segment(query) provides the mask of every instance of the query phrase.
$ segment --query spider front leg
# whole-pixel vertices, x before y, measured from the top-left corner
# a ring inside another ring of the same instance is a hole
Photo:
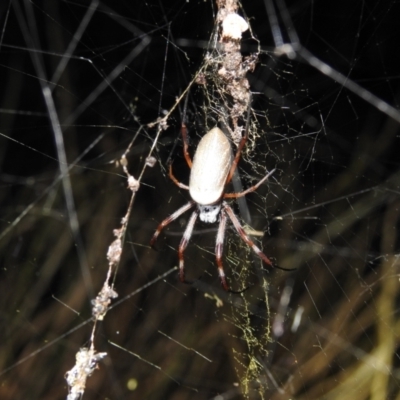
[[[172,168],[172,164],[170,164],[169,169],[169,177],[178,187],[182,189],[189,190],[189,186],[186,185],[182,183],[174,176]]]
[[[189,152],[188,148],[189,148],[187,133],[187,128],[184,122],[183,124],[182,122],[181,131],[183,142],[183,151],[185,159],[190,169],[192,166],[192,161]]]
[[[187,211],[191,208],[196,204],[194,201],[191,201],[186,204],[180,208],[168,217],[163,220],[158,226],[150,242],[151,247],[153,247],[161,231],[169,224],[175,220],[181,215]]]
[[[243,197],[247,194],[253,192],[258,189],[258,187],[268,179],[275,171],[275,169],[274,169],[271,171],[265,176],[256,184],[245,190],[239,193],[225,193],[223,196],[223,198],[238,198]]]
[[[192,160],[190,156],[188,148],[189,148],[189,144],[187,132],[187,128],[185,122],[188,100],[189,96],[186,96],[183,113],[183,121],[181,127],[181,131],[183,143],[183,151],[185,159],[190,169],[192,166]]]

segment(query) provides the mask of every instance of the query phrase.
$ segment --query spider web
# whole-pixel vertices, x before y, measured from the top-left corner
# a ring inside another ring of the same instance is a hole
[[[118,292],[103,322],[97,322],[94,340],[97,357],[85,386],[83,398],[147,398],[233,399],[398,398],[399,389],[397,345],[398,263],[398,101],[397,26],[398,4],[390,1],[374,2],[243,2],[239,13],[247,18],[252,30],[244,34],[241,49],[245,56],[258,53],[258,65],[248,76],[253,95],[249,121],[249,138],[230,192],[251,186],[276,167],[268,183],[231,206],[267,256],[282,268],[297,268],[291,273],[265,267],[230,228],[224,245],[224,267],[233,290],[248,289],[241,294],[226,293],[220,287],[214,256],[216,227],[198,224],[185,254],[186,274],[195,284],[184,285],[176,278],[177,249],[189,215],[185,214],[160,234],[156,252],[148,247],[157,223],[189,200],[168,178],[167,166],[171,160],[177,178],[187,184],[189,171],[183,157],[180,133],[186,95],[188,99],[186,116],[192,156],[200,137],[229,112],[211,78],[207,86],[191,83],[213,58],[216,7],[211,1],[142,3],[97,1],[8,1],[1,5],[0,63],[2,80],[0,115],[1,199],[0,251],[2,263],[0,286],[2,310],[0,374],[0,398],[67,398],[68,390],[64,375],[73,368],[78,350],[90,346],[93,325],[91,300],[97,296],[106,278],[109,262],[106,255],[129,205],[135,182],[131,178],[128,190],[126,173],[140,180],[124,240],[122,258],[109,284]],[[165,126],[147,125],[167,115]],[[151,168],[150,155],[158,162]]]

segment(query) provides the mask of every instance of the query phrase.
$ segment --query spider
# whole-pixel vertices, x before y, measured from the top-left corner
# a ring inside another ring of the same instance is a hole
[[[183,122],[181,129],[183,141],[183,154],[188,165],[191,169],[189,181],[189,185],[185,185],[177,180],[172,171],[172,163],[169,167],[169,177],[179,188],[188,190],[192,200],[181,207],[159,224],[150,242],[152,248],[161,231],[168,225],[184,213],[194,207],[196,208],[192,213],[186,227],[178,249],[179,263],[179,277],[182,282],[188,283],[185,278],[184,261],[184,252],[190,239],[197,218],[206,223],[215,223],[219,218],[219,224],[215,249],[216,261],[222,286],[226,291],[230,291],[222,263],[223,245],[228,216],[242,240],[269,266],[278,268],[271,261],[255,244],[245,232],[235,213],[224,199],[239,198],[254,191],[272,175],[275,169],[271,171],[253,186],[239,193],[224,193],[225,187],[230,182],[235,171],[242,151],[248,137],[247,128],[239,144],[235,157],[233,156],[229,139],[218,127],[212,129],[200,140],[192,162],[188,149],[187,127]]]

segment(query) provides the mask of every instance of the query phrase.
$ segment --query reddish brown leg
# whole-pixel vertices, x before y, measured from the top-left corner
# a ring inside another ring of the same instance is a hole
[[[226,180],[226,184],[230,182],[237,167],[237,165],[239,161],[241,153],[246,142],[248,138],[248,131],[250,123],[251,109],[251,105],[252,101],[251,97],[250,97],[248,105],[247,118],[245,130],[244,134],[238,146],[238,148],[236,152],[234,160],[233,160],[231,168]]]
[[[186,227],[184,234],[180,243],[178,251],[179,261],[179,274],[180,280],[184,283],[190,283],[185,280],[184,261],[184,251],[186,248],[188,244],[197,218],[199,214],[198,210],[196,209],[191,215],[191,216]]]
[[[233,160],[231,168],[226,180],[226,184],[230,182],[236,169],[240,158],[241,152],[246,142],[248,137],[247,129],[246,127],[245,133],[240,142],[237,150],[236,153],[234,160]]]
[[[192,167],[192,162],[188,149],[188,145],[187,130],[186,126],[183,122],[182,125],[181,130],[183,141],[183,151],[185,159],[187,163],[190,168]],[[189,190],[188,186],[178,181],[176,177],[174,176],[172,168],[172,164],[170,164],[169,167],[169,176],[172,181],[180,188],[187,190]],[[186,107],[186,102],[185,104],[185,109]]]
[[[172,181],[180,188],[187,190],[189,190],[189,187],[186,185],[178,181],[176,177],[174,176],[172,168],[172,164],[170,164],[169,169],[169,176]]]
[[[183,151],[185,159],[190,169],[192,166],[192,162],[188,149],[189,146],[188,143],[187,128],[185,122],[187,108],[188,100],[189,96],[187,95],[185,100],[184,105],[182,120],[181,131],[183,142]]]
[[[238,233],[242,239],[257,255],[259,257],[263,260],[264,263],[272,267],[274,267],[273,263],[270,260],[255,244],[248,236],[245,232],[238,219],[234,213],[231,207],[225,202],[222,203],[223,211],[221,214],[221,216],[225,210]]]
[[[255,185],[239,193],[225,193],[223,196],[223,198],[239,198],[245,196],[245,195],[254,191],[258,189],[258,187],[268,179],[275,171],[275,169],[274,169],[271,171]]]
[[[185,159],[187,163],[190,168],[192,167],[192,162],[188,149],[189,146],[188,145],[187,128],[184,122],[183,124],[182,122],[181,131],[183,142],[183,151]]]
[[[161,222],[158,226],[149,244],[153,247],[156,240],[163,228],[172,222],[185,212],[187,211],[195,205],[195,201],[190,201],[190,202],[186,204],[180,208],[168,217]]]

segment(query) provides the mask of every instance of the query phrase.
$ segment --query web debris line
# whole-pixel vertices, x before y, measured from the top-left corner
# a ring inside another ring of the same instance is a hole
[[[121,259],[122,249],[135,196],[140,186],[139,182],[128,172],[126,154],[121,157],[121,164],[123,169],[127,176],[128,186],[132,193],[126,214],[122,219],[120,228],[113,231],[115,239],[108,248],[107,257],[109,266],[106,278],[102,288],[95,299],[92,302],[92,313],[94,321],[89,348],[81,348],[76,355],[76,363],[73,368],[66,373],[66,377],[69,388],[69,394],[66,400],[77,400],[84,393],[87,379],[97,367],[98,362],[108,354],[104,353],[99,353],[95,350],[94,341],[97,326],[97,322],[103,320],[109,308],[111,301],[118,297],[118,293],[114,290],[114,281],[110,285],[110,280],[117,270]]]
[[[102,288],[92,303],[92,311],[94,322],[88,347],[81,348],[76,355],[76,363],[73,368],[66,373],[66,378],[69,388],[68,400],[78,400],[84,393],[87,379],[97,367],[99,361],[107,355],[103,352],[99,353],[95,349],[94,344],[97,322],[103,320],[109,308],[111,301],[119,295],[114,289],[114,283],[110,283],[111,278],[118,268],[122,253],[122,248],[136,192],[140,189],[140,183],[128,172],[126,155],[141,129],[140,127],[127,150],[122,156],[120,162],[127,177],[128,187],[132,192],[131,197],[125,217],[121,220],[121,227],[113,231],[115,239],[109,247],[107,254],[109,267],[105,281]],[[84,255],[82,241],[79,234],[79,226],[72,194],[72,189],[68,173],[67,162],[63,140],[63,136],[50,89],[42,72],[44,70],[37,55],[34,51],[34,58],[40,79],[42,89],[48,109],[56,141],[60,167],[71,227],[78,244],[78,253],[80,257],[80,263],[87,287],[91,289],[89,293],[93,291],[91,287],[89,271]],[[117,65],[108,76],[81,104],[67,119],[65,125],[71,122],[99,96],[122,71],[150,42],[149,36],[142,36],[140,44],[135,47],[122,62]],[[94,9],[92,13],[88,12],[81,26],[93,15]],[[143,172],[145,168],[149,164],[144,164]],[[28,35],[25,40],[29,43]],[[150,149],[149,158],[151,153]]]
[[[129,173],[127,157],[136,138],[144,127],[140,126],[120,160],[120,164],[127,178],[128,187],[132,192],[126,214],[122,219],[120,228],[113,231],[115,239],[108,248],[107,257],[109,266],[106,278],[102,288],[95,299],[92,302],[92,312],[94,321],[89,348],[81,348],[77,353],[75,366],[66,374],[69,387],[70,400],[74,400],[84,393],[87,378],[91,375],[96,368],[98,362],[107,354],[103,353],[97,353],[94,347],[94,339],[97,325],[97,321],[103,320],[109,310],[115,307],[119,302],[111,306],[112,300],[118,297],[118,293],[114,290],[114,284],[116,277],[116,273],[121,259],[123,243],[124,243],[129,220],[133,207],[135,196],[140,187],[140,182],[147,167],[151,167],[155,163],[149,162],[151,158],[159,137],[166,126],[166,122],[168,117],[175,107],[179,104],[179,99],[175,104],[163,118],[148,126],[158,125],[157,133],[138,178],[137,180]],[[126,64],[133,60],[150,42],[149,36],[143,36],[141,40],[141,44],[136,46],[129,54],[89,96],[83,102],[73,114],[67,119],[66,123],[71,122],[97,98],[98,94],[102,92],[122,71]],[[131,294],[120,301],[124,301],[133,295]],[[165,276],[176,269],[173,269],[164,274]],[[151,283],[142,287],[148,287]],[[180,96],[183,98],[185,92]],[[185,91],[189,90],[189,86]]]

